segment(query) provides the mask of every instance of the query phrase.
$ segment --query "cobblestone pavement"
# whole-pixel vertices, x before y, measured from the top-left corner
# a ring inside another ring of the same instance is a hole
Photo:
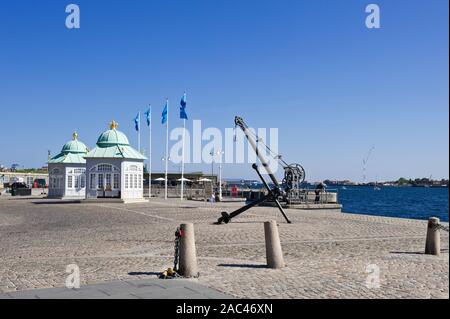
[[[174,231],[181,222],[194,222],[199,267],[201,273],[197,283],[234,297],[243,298],[449,298],[449,234],[441,231],[441,257],[423,255],[427,223],[423,221],[349,214],[330,211],[304,211],[291,209],[285,210],[293,223],[287,225],[276,209],[265,207],[254,208],[238,217],[227,225],[213,225],[223,210],[230,211],[242,205],[238,203],[208,203],[189,201],[152,199],[152,203],[127,204],[97,203],[81,204],[41,199],[0,199],[0,292],[56,287],[64,287],[67,274],[66,265],[77,264],[80,269],[82,285],[114,281],[154,279],[163,269],[172,266]],[[271,219],[278,220],[282,247],[287,267],[281,270],[265,269],[265,251],[263,222]],[[366,283],[371,277],[367,265],[379,266],[380,288],[368,288]]]

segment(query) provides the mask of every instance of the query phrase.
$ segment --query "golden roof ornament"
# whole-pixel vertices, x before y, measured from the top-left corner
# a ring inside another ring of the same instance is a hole
[[[116,129],[118,127],[118,123],[117,122],[113,120],[110,124],[110,129]]]
[[[73,140],[77,140],[78,138],[78,136],[77,132],[74,132],[73,135]]]

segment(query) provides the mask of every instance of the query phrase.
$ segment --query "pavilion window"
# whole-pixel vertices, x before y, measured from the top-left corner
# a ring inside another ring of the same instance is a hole
[[[91,173],[90,176],[90,187],[91,189],[95,189],[97,188],[96,181],[96,174]]]
[[[113,179],[113,188],[115,189],[119,189],[119,174],[114,174]]]
[[[129,175],[127,174],[125,174],[125,189],[128,189],[129,185]]]
[[[85,176],[83,173],[80,177],[80,186],[81,188],[85,188]]]
[[[97,166],[97,170],[100,171],[112,171],[112,165],[108,164],[100,164]]]
[[[105,174],[105,184],[107,188],[110,188],[111,186],[111,174]]]
[[[71,175],[69,175],[68,178],[67,188],[73,188],[73,176]]]
[[[103,174],[98,174],[98,187],[99,189],[103,189],[104,187],[104,181],[103,176],[104,178]]]
[[[75,184],[75,188],[78,189],[79,187],[80,182],[79,177],[80,176],[74,176]]]

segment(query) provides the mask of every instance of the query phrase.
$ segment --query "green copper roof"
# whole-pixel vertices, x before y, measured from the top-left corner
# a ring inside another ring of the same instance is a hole
[[[88,150],[85,144],[78,140],[78,134],[75,132],[73,135],[73,139],[65,144],[59,154],[51,158],[48,162],[49,164],[60,163],[68,163],[83,164],[86,162],[83,156],[87,154]]]
[[[97,145],[102,146],[124,145],[129,145],[129,143],[128,139],[125,135],[125,134],[119,131],[114,128],[106,131],[102,133],[99,137],[97,141]]]
[[[61,151],[63,153],[86,153],[89,151],[88,150],[85,144],[77,140],[74,140],[67,142],[63,147]]]
[[[83,158],[113,158],[132,159],[136,159],[145,160],[146,157],[130,146],[128,139],[125,134],[117,130],[117,123],[113,121],[110,126],[110,129],[102,133],[99,137],[97,141],[97,146],[86,154]]]

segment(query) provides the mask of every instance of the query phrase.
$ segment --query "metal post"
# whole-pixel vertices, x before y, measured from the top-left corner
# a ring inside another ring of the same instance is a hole
[[[187,120],[183,119],[183,127],[182,144],[183,142],[182,149],[182,154],[181,179],[181,192],[180,199],[183,200],[184,192],[184,163],[185,149],[184,151],[185,145],[185,137],[186,125],[186,121]]]
[[[166,150],[165,155],[166,153],[165,162],[165,200],[169,199],[168,198],[168,156],[168,145],[169,125],[169,103],[167,98],[166,102],[167,108],[166,131]]]
[[[219,201],[222,201],[222,165],[220,162],[219,167]]]
[[[148,159],[149,161],[149,201],[151,198],[151,191],[152,173],[152,164],[151,157],[152,153],[151,146],[152,146],[151,141],[151,125],[152,117],[150,113],[149,131],[149,155]],[[151,108],[150,111],[151,113]]]

